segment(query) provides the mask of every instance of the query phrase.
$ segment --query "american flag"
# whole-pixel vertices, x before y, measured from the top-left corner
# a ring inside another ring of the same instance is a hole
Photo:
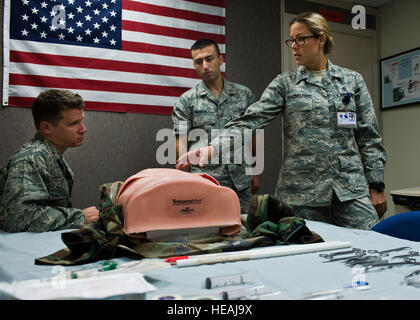
[[[68,89],[80,94],[85,101],[86,110],[96,110],[141,113],[170,114],[175,102],[181,94],[196,84],[199,80],[193,67],[190,52],[191,45],[200,38],[209,38],[215,40],[219,45],[221,52],[225,54],[225,0],[41,0],[6,0],[4,6],[5,13],[4,34],[4,62],[3,105],[30,107],[38,94],[48,88]]]

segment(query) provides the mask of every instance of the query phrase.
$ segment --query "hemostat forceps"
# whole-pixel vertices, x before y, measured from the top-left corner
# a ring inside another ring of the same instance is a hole
[[[355,252],[355,254],[351,256],[349,256],[337,258],[330,259],[322,262],[323,263],[331,262],[342,261],[346,261],[358,258],[365,258],[366,253],[364,250],[360,252]]]
[[[417,251],[409,251],[408,254],[404,255],[395,256],[391,258],[391,260],[401,258],[411,257],[415,256],[419,256],[419,252]]]
[[[411,249],[411,247],[398,247],[400,248],[396,248],[382,251],[376,250],[370,249],[372,250],[368,250],[368,253],[376,253],[380,255],[378,256],[389,256],[389,254],[390,252],[406,250],[407,249]]]

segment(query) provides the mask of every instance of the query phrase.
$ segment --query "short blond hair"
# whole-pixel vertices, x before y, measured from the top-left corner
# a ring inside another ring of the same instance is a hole
[[[314,35],[319,36],[326,35],[326,42],[323,48],[325,55],[332,53],[334,45],[333,38],[332,38],[329,26],[325,18],[320,14],[313,12],[306,12],[300,14],[291,21],[290,26],[297,22],[304,23],[310,30]]]

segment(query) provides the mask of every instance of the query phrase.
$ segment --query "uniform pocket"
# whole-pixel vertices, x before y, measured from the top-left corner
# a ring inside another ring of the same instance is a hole
[[[285,129],[286,132],[290,132],[292,135],[301,134],[300,130],[304,128],[312,127],[312,120],[313,116],[312,111],[313,110],[312,103],[312,99],[294,99],[288,103],[283,114]]]
[[[352,168],[356,169],[360,169],[362,168],[362,164],[360,159],[358,155],[351,155],[347,156],[338,156],[338,159],[340,163],[341,168],[344,169],[352,169]]]
[[[361,161],[358,155],[350,155],[348,156],[338,156],[341,168],[340,172],[337,178],[337,182],[341,185],[353,192],[357,192],[359,193],[365,191],[367,186],[363,168]]]
[[[208,113],[209,114],[205,114],[197,116],[194,117],[193,122],[194,127],[206,127],[215,125],[217,119],[216,114]]]
[[[49,196],[50,200],[59,201],[63,200],[62,201],[66,202],[68,199],[69,194],[68,181],[61,177],[54,177],[49,179],[48,188]]]
[[[230,114],[230,119],[232,120],[236,119],[240,117],[246,112],[246,108],[238,108],[236,109],[231,111]]]
[[[287,112],[293,113],[300,112],[304,112],[311,111],[312,109],[312,99],[308,100],[309,99],[295,99],[287,103]]]

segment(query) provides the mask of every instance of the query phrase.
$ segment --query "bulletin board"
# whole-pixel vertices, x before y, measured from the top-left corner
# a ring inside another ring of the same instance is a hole
[[[420,47],[386,58],[380,60],[381,74],[381,109],[386,109],[411,104],[420,103]]]

